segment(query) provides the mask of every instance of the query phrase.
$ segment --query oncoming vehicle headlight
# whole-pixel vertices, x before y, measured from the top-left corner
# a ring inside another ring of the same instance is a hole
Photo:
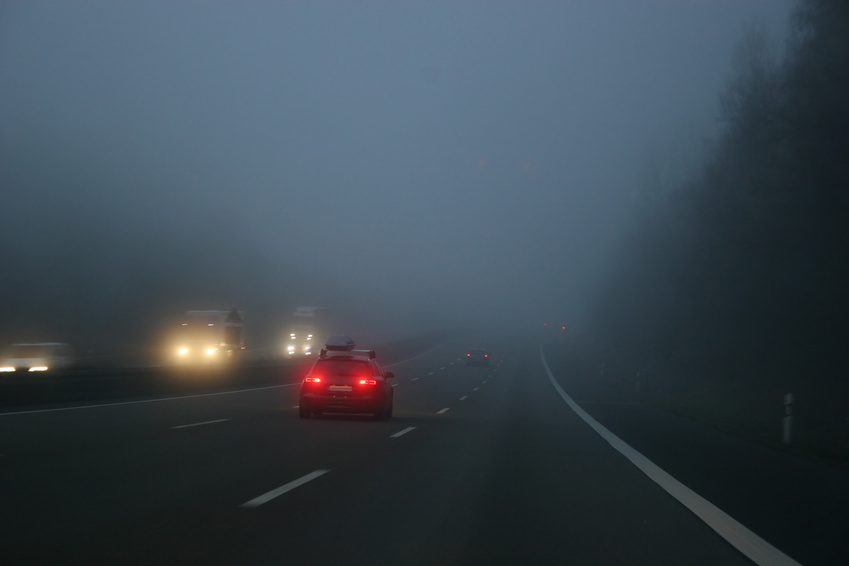
[[[0,367],[0,372],[14,372],[16,368],[9,366],[6,367]]]
[[[179,348],[178,350],[178,354],[180,355],[184,355],[188,354],[188,348]]]
[[[32,372],[36,372],[47,371],[49,367],[45,366],[34,366],[36,367],[32,367],[27,371]]]
[[[208,355],[212,355],[216,353],[217,352],[217,348],[210,348],[206,349],[206,354]]]
[[[292,345],[288,345],[287,348],[288,353],[293,354],[295,350],[295,347]]]

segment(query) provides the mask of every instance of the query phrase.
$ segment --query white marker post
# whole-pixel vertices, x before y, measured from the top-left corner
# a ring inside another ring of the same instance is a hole
[[[792,422],[793,414],[792,416],[793,409],[794,397],[792,393],[789,393],[784,396],[784,406],[785,410],[783,419],[782,436],[782,440],[785,445],[789,445],[791,443],[792,435]]]

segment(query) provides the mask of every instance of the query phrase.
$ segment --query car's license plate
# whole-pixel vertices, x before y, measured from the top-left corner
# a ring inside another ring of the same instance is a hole
[[[348,392],[352,391],[352,387],[347,385],[330,385],[328,388],[329,391],[333,391]]]

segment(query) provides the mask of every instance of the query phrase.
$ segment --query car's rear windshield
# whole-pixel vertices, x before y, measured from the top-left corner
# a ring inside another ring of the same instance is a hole
[[[365,373],[369,373],[369,367],[368,362],[361,360],[357,360],[333,358],[328,358],[317,361],[313,371],[319,373],[342,376],[352,376],[361,375]]]

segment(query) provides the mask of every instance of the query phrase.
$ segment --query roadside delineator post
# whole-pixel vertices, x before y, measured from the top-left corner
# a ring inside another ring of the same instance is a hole
[[[789,445],[791,443],[792,433],[793,406],[794,401],[794,397],[792,393],[789,393],[784,395],[784,413],[782,427],[782,440],[785,445]]]

